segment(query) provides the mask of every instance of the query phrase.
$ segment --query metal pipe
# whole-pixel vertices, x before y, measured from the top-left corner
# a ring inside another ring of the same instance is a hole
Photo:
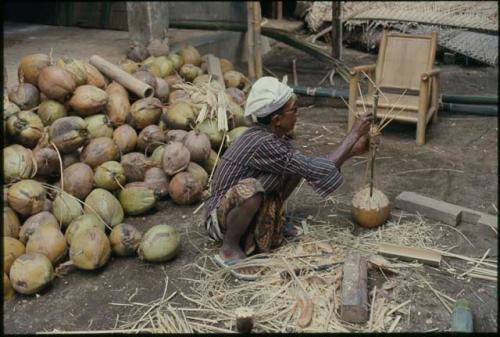
[[[455,113],[473,114],[477,115],[490,116],[498,116],[498,106],[494,105],[477,105],[463,104],[445,103],[441,103],[440,106],[440,110],[444,112]]]
[[[444,94],[440,96],[443,103],[461,103],[465,104],[494,105],[498,104],[498,95],[493,96],[486,96],[464,95],[446,95]]]

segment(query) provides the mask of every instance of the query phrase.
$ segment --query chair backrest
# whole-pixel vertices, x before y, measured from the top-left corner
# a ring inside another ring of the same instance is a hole
[[[435,59],[437,40],[437,33],[431,33],[431,35],[412,35],[396,33],[389,33],[384,30],[379,50],[376,71],[376,84],[382,88],[391,88],[400,89],[419,90],[421,77],[422,73],[427,72],[431,70]]]

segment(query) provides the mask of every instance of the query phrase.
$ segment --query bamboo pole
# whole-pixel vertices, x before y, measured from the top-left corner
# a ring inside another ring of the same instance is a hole
[[[341,59],[342,45],[342,24],[341,15],[342,5],[340,1],[332,1],[332,57],[337,59]]]
[[[252,22],[253,20],[253,2],[250,1],[246,3],[247,5],[247,47],[248,69],[248,75],[251,80],[255,80],[255,66],[254,33]]]
[[[97,55],[94,55],[90,57],[89,63],[94,66],[106,76],[114,80],[138,96],[143,98],[152,96],[154,93],[154,89],[150,86],[143,82],[137,79],[117,66],[101,57]]]
[[[283,18],[283,1],[277,1],[276,5],[276,9],[277,13],[276,18],[278,20],[282,20]]]
[[[262,49],[261,43],[262,45],[261,36],[261,9],[260,2],[254,0],[253,5],[253,14],[254,12],[253,19],[254,34],[255,52],[255,70],[257,79],[263,77],[262,60]]]

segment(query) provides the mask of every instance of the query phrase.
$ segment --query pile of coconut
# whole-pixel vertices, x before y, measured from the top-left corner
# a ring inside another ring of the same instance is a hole
[[[171,260],[179,250],[179,236],[174,225],[158,224],[145,233],[125,222],[126,216],[144,215],[154,211],[158,200],[170,198],[176,205],[195,205],[207,195],[206,188],[219,156],[251,123],[243,117],[243,108],[251,83],[226,60],[220,60],[227,89],[223,89],[206,72],[206,63],[195,48],[186,45],[177,55],[162,48],[142,48],[133,45],[124,60],[120,64],[121,68],[154,88],[154,96],[143,98],[136,97],[117,82],[111,81],[88,62],[64,56],[54,61],[52,55],[34,54],[22,58],[18,67],[18,83],[4,94],[4,238],[4,299],[10,297],[14,290],[23,294],[35,294],[48,285],[67,266],[87,270],[100,268],[107,263],[112,253],[118,256],[138,255],[144,261],[161,262]]]

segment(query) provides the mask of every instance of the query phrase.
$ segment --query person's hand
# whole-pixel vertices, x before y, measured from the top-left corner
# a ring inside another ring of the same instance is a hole
[[[368,135],[362,135],[353,146],[351,149],[350,153],[350,157],[364,154],[365,153],[369,150],[370,146],[370,140]]]
[[[351,130],[352,133],[356,134],[358,138],[368,134],[371,124],[373,120],[373,116],[371,112],[367,114],[361,115],[356,116],[356,117],[355,121]]]

